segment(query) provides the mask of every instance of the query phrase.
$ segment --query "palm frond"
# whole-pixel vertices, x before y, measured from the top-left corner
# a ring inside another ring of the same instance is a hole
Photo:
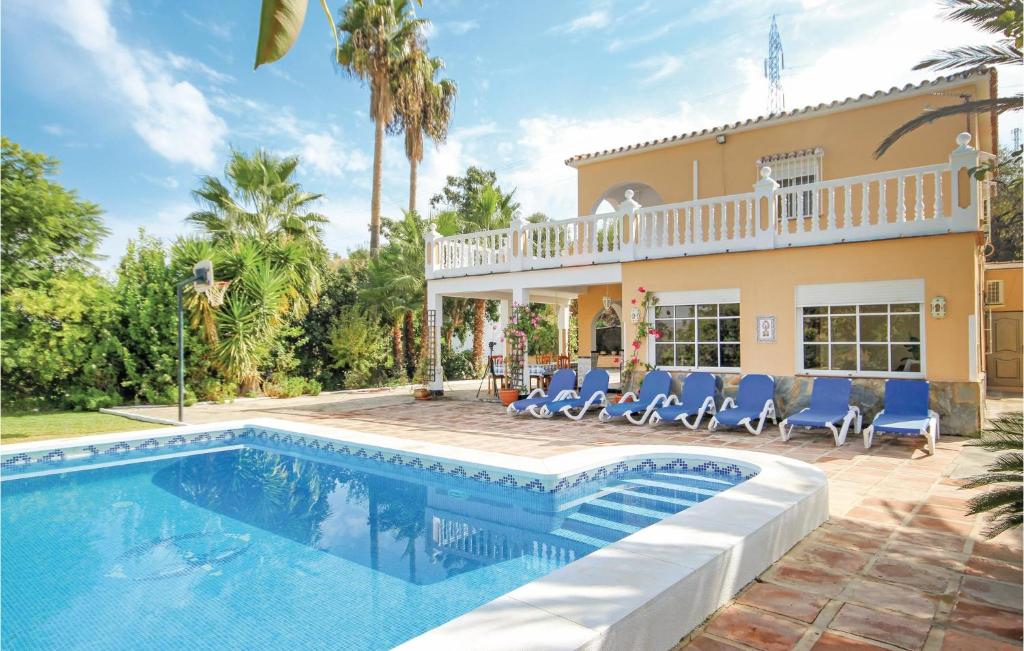
[[[960,70],[991,66],[1020,63],[1021,51],[1007,42],[994,45],[964,46],[942,51],[923,61],[914,66],[914,70],[926,69],[943,70]]]
[[[887,136],[874,152],[874,158],[879,158],[901,138],[921,127],[942,118],[960,115],[972,115],[980,113],[993,113],[997,115],[1010,111],[1019,110],[1024,106],[1024,97],[1017,95],[1012,97],[1000,97],[966,102],[959,104],[943,107],[921,115],[903,124]]]

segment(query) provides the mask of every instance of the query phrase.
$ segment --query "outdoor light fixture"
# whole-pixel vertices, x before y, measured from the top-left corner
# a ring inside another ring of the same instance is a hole
[[[726,135],[724,134],[718,134],[715,139],[718,144],[725,144],[727,139]]]
[[[612,303],[612,298],[606,294],[602,299],[603,308],[606,312],[611,309]]]
[[[639,323],[640,319],[640,307],[632,307],[630,314],[631,322],[634,324]]]
[[[936,296],[930,300],[930,313],[933,318],[940,319],[946,317],[946,298],[942,296]]]

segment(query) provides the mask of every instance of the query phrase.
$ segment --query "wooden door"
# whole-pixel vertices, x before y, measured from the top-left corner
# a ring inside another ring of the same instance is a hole
[[[1024,376],[1022,372],[1022,355],[1024,334],[1022,330],[1024,319],[1021,312],[992,312],[991,317],[992,349],[987,358],[987,385],[993,388],[1021,389]]]

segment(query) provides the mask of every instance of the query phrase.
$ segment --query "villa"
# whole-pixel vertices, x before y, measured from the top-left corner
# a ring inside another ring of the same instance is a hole
[[[913,117],[951,103],[996,96],[996,71],[976,70],[921,83],[603,151],[573,155],[565,163],[576,170],[579,217],[539,223],[515,222],[507,229],[427,239],[426,268],[431,323],[440,323],[443,296],[500,299],[504,319],[517,304],[550,303],[560,307],[560,328],[567,328],[569,300],[578,300],[580,376],[591,366],[618,366],[628,356],[636,322],[654,322],[656,331],[637,352],[640,362],[672,372],[711,371],[733,385],[743,373],[764,373],[776,377],[779,411],[787,414],[798,398],[808,395],[813,377],[838,376],[854,378],[854,400],[869,411],[878,410],[885,378],[924,378],[931,382],[931,402],[945,433],[971,433],[981,425],[989,364],[995,365],[1004,384],[1020,388],[1019,293],[1007,297],[1017,318],[1017,339],[994,358],[986,307],[984,247],[988,222],[989,184],[974,179],[969,171],[999,151],[996,118],[944,118],[912,132],[877,159],[873,151],[891,131]],[[642,290],[654,292],[659,306],[646,316],[637,307]],[[435,365],[433,389],[442,389],[441,365]]]

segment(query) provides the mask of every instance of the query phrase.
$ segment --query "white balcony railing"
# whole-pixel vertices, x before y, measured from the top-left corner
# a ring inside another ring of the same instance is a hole
[[[975,231],[982,227],[988,203],[969,171],[979,165],[979,152],[969,146],[970,134],[962,133],[947,163],[817,182],[782,189],[771,177],[771,168],[765,167],[752,192],[663,205],[639,206],[629,189],[617,212],[533,224],[517,220],[508,228],[441,238],[432,231],[426,238],[426,272],[428,279],[695,255]]]

